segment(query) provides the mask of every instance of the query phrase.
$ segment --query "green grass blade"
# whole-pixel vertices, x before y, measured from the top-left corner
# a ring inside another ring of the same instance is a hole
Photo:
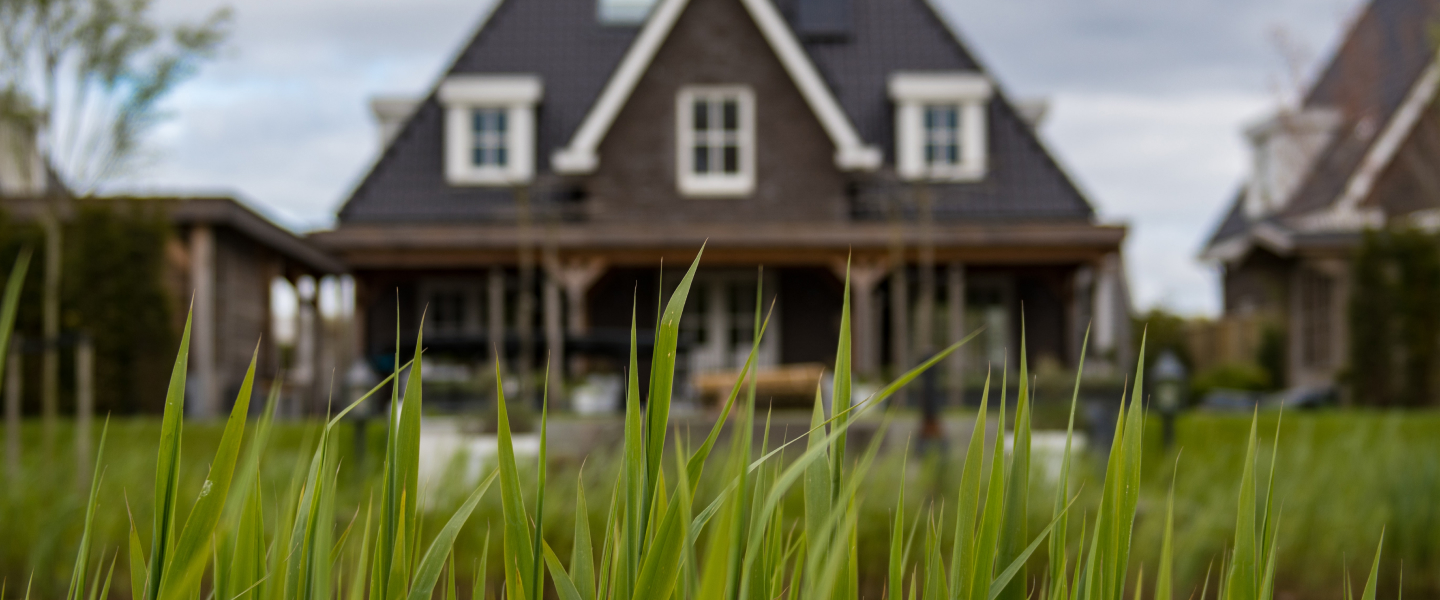
[[[475,578],[473,582],[471,597],[472,600],[483,600],[487,592],[486,588],[488,567],[488,552],[490,545],[490,531],[487,529],[486,535],[480,558],[475,570]]]
[[[1246,450],[1239,492],[1235,537],[1230,560],[1230,573],[1226,591],[1226,600],[1257,600],[1256,504],[1256,492],[1255,469],[1258,411],[1253,417]]]
[[[987,425],[988,398],[991,386],[991,374],[988,368],[980,405],[976,416],[962,470],[961,482],[958,491],[956,527],[952,544],[952,560],[951,585],[954,598],[969,598],[974,585],[973,581],[976,573],[975,556],[975,544],[976,520],[980,504],[980,490],[984,466],[985,440]]]
[[[1365,587],[1360,600],[1376,600],[1377,595],[1378,579],[1379,570],[1384,540],[1384,532],[1382,531],[1380,540],[1377,544],[1377,549]]]
[[[512,436],[500,372],[497,364],[497,444],[503,518],[504,522],[503,535],[505,563],[505,581],[508,593],[514,598],[529,598],[524,578],[533,572],[534,566],[528,516],[523,501],[513,448]]]
[[[995,600],[1003,593],[1018,574],[1022,571],[1029,558],[1053,530],[1059,521],[1058,516],[1012,561],[1008,565],[992,582],[986,596],[986,600]],[[1065,512],[1068,512],[1069,506],[1067,506]]]
[[[852,367],[850,296],[850,257],[847,256],[846,273],[842,295],[842,307],[832,385],[832,414],[841,415],[840,426],[849,418],[845,416],[850,407],[852,383],[851,375]],[[843,485],[843,469],[846,451],[846,439],[842,436],[835,441],[831,450],[831,489],[838,491]]]
[[[704,251],[703,245],[687,272],[671,296],[658,324],[652,357],[650,399],[646,406],[645,445],[648,489],[646,497],[652,497],[659,492],[658,476],[664,456],[664,447],[673,387],[676,353],[681,319],[691,285]],[[651,501],[647,499],[642,516],[643,520],[649,521]]]
[[[572,549],[569,574],[582,600],[595,600],[595,581],[593,555],[593,546],[590,529],[589,512],[584,490],[583,470],[577,476],[575,518]],[[551,571],[555,570],[551,564]]]
[[[1031,432],[1030,427],[1030,388],[1024,322],[1022,313],[1019,382],[1011,456],[1006,476],[1005,510],[1001,532],[999,552],[997,558],[1000,564],[1009,564],[1023,551],[1028,537],[1026,524],[1028,513]],[[1003,590],[1000,596],[1001,600],[1025,600],[1026,569],[1023,563],[1013,582]]]
[[[148,572],[148,582],[143,600],[153,600],[160,597],[161,586],[174,544],[174,526],[177,511],[185,387],[191,329],[192,314],[187,319],[168,386],[161,428],[154,495],[155,511]]]
[[[1166,512],[1161,551],[1154,595],[1154,600],[1172,600],[1173,594],[1174,547],[1173,543],[1174,531],[1174,497],[1175,479],[1178,475],[1178,456],[1176,467],[1177,475],[1172,476],[1172,480],[1169,492],[1167,496]]]
[[[148,570],[144,548],[140,540],[136,526],[127,499],[126,508],[130,526],[128,552],[128,557],[130,573],[132,599],[140,599],[144,597],[145,591],[148,587]]]
[[[549,572],[555,584],[556,593],[561,600],[585,600],[572,579],[567,575],[563,566],[547,542],[542,544],[544,558],[549,568]]]
[[[546,493],[547,447],[549,365],[547,362],[544,390],[542,394],[542,406],[539,451],[537,461],[537,484],[536,503],[534,517],[534,544],[530,555],[534,557],[533,573],[529,581],[529,588],[532,600],[540,600],[543,595],[544,585],[544,564],[540,557],[541,553],[540,543],[543,532],[544,510],[544,501]]]
[[[831,447],[827,447],[826,442],[828,436],[825,430],[825,417],[820,385],[817,381],[816,390],[812,413],[811,428],[808,436],[807,449],[819,451],[819,456],[806,469],[803,482],[805,535],[808,547],[813,549],[830,548],[829,540],[821,536],[821,531],[831,516],[831,504],[833,497],[831,487],[831,470],[828,460]]]
[[[85,515],[82,532],[67,599],[72,600],[78,600],[84,595],[85,585],[85,570],[88,566],[91,541],[95,510],[98,504],[98,493],[103,470],[102,469],[105,443],[107,438],[109,417],[102,428],[102,433],[97,451],[92,479],[87,499]]]
[[[774,309],[773,303],[762,324],[757,324],[757,330],[752,341],[752,347],[743,365],[728,397],[707,438],[691,457],[687,465],[688,476],[694,486],[698,486],[704,469],[704,465],[723,428],[727,424],[729,416],[743,386],[752,376],[751,372],[755,367],[761,340]],[[759,305],[759,284],[757,284],[757,308]],[[692,487],[691,494],[696,491]],[[757,311],[757,321],[759,316]]]
[[[627,598],[637,576],[643,544],[646,498],[648,488],[640,400],[638,365],[637,321],[635,307],[632,305],[632,322],[630,330],[630,356],[627,380],[624,460],[623,517],[620,521],[623,535],[617,551],[620,568],[616,578],[616,597],[622,600]]]
[[[1066,431],[1066,438],[1057,485],[1052,515],[1059,517],[1069,492],[1069,486],[1075,418],[1084,370],[1084,363],[1088,350],[1089,326],[1087,326],[1079,356]],[[1050,584],[1053,592],[1063,592],[1065,587],[1067,555],[1068,516],[1063,516],[1050,539]]]
[[[906,470],[908,463],[908,440],[903,455],[900,479],[901,484],[898,486],[896,507],[891,530],[887,585],[888,598],[903,598],[903,550],[904,521]]]
[[[451,555],[454,543],[465,523],[482,497],[497,477],[498,472],[492,472],[472,493],[453,515],[431,543],[415,570],[413,582],[408,595],[408,600],[427,600],[431,597],[447,558]]]
[[[228,498],[236,465],[239,458],[252,394],[259,348],[257,344],[228,419],[208,475],[197,500],[181,531],[175,552],[176,559],[166,573],[161,587],[165,590],[162,596],[190,595],[192,588],[198,588],[209,555],[210,543]]]
[[[681,558],[688,535],[690,505],[689,482],[685,480],[685,468],[681,465],[677,472],[681,479],[675,487],[676,496],[665,509],[665,513],[657,528],[652,543],[646,552],[631,597],[636,600],[667,599],[675,587],[681,566]]]
[[[997,434],[993,451],[986,499],[980,519],[979,534],[971,570],[973,574],[969,599],[976,600],[987,596],[994,572],[994,565],[1004,520],[1005,495],[1004,429],[1006,421],[1005,391],[1008,383],[1008,370],[1002,370],[1002,379]]]

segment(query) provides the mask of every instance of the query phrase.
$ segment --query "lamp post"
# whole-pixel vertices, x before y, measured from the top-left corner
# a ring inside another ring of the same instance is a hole
[[[1174,421],[1181,408],[1188,374],[1186,368],[1173,351],[1167,349],[1162,352],[1152,370],[1151,376],[1156,383],[1155,399],[1163,420],[1163,438],[1165,448],[1170,448],[1174,441]]]

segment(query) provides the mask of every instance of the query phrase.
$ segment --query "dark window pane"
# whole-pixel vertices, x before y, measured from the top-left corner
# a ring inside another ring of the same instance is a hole
[[[473,149],[472,154],[472,164],[481,165],[485,164],[484,149],[478,147]]]
[[[957,112],[955,108],[951,107],[944,111],[945,121],[945,127],[952,130],[956,128],[957,124]]]
[[[723,149],[723,171],[726,173],[738,173],[738,148],[735,146],[725,146]]]
[[[696,101],[693,106],[693,128],[697,131],[703,131],[709,129],[709,119],[708,104],[704,101]]]
[[[723,125],[723,129],[727,131],[735,131],[739,129],[738,118],[738,105],[736,101],[730,100],[723,103],[723,115],[722,119]]]
[[[494,164],[501,166],[507,165],[507,150],[503,145],[495,149],[495,160]]]
[[[503,134],[507,129],[507,115],[505,111],[501,110],[495,110],[493,113],[495,117],[496,125],[494,129],[498,132]]]
[[[709,155],[707,146],[694,146],[693,171],[696,173],[705,173],[709,172]]]
[[[954,144],[950,144],[945,147],[946,151],[946,162],[950,164],[958,164],[958,146]]]
[[[928,164],[932,164],[936,162],[936,154],[937,149],[935,145],[931,144],[925,144],[925,162]]]
[[[925,129],[930,130],[935,128],[937,119],[936,109],[932,107],[926,107],[924,118],[924,125]]]

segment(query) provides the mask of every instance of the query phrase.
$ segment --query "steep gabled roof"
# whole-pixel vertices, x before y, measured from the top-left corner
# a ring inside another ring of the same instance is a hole
[[[740,0],[837,149],[835,159],[838,167],[848,170],[879,168],[882,158],[879,150],[866,145],[859,136],[788,25],[770,0]],[[580,173],[592,171],[599,162],[595,154],[601,141],[688,4],[689,0],[659,0],[651,16],[571,140],[569,144],[554,155],[552,166],[556,171]]]
[[[1305,177],[1280,211],[1261,220],[1283,229],[1295,229],[1307,216],[1313,219],[1328,211],[1353,210],[1372,189],[1375,179],[1416,124],[1422,111],[1433,102],[1440,76],[1432,34],[1440,14],[1440,0],[1374,0],[1361,12],[1332,58],[1303,98],[1302,109],[1335,109],[1341,118],[1332,141],[1315,159]],[[1243,212],[1244,192],[1238,193],[1207,243],[1207,252],[1229,238],[1246,234],[1255,224]]]
[[[603,25],[595,18],[595,0],[501,0],[445,74],[526,73],[540,76],[546,92],[538,108],[536,149],[542,182],[552,167],[550,158],[573,138],[625,56],[637,43],[638,28]],[[862,144],[880,149],[883,157],[894,157],[893,115],[886,91],[886,78],[895,71],[984,71],[926,0],[852,0],[852,31],[842,39],[794,37],[823,87]],[[432,90],[355,189],[339,214],[340,222],[409,222],[509,220],[516,214],[511,189],[449,186],[443,172],[443,110]],[[982,182],[932,186],[936,216],[943,218],[1090,220],[1094,213],[1086,199],[1041,144],[1031,127],[1020,118],[1001,92],[990,105],[989,173]],[[795,0],[740,0],[747,3],[764,3],[789,20],[794,16]]]

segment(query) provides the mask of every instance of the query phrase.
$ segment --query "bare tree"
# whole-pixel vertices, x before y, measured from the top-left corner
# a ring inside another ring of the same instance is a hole
[[[144,135],[164,118],[159,102],[216,53],[228,30],[230,9],[221,7],[199,22],[165,26],[154,21],[149,0],[0,0],[0,126],[22,141],[0,148],[0,159],[8,158],[32,179],[25,188],[45,198],[39,221],[45,234],[42,394],[47,447],[51,443],[58,406],[59,359],[58,355],[61,234],[57,204],[65,195],[90,196],[97,187],[136,166]],[[38,159],[39,169],[22,168]]]

